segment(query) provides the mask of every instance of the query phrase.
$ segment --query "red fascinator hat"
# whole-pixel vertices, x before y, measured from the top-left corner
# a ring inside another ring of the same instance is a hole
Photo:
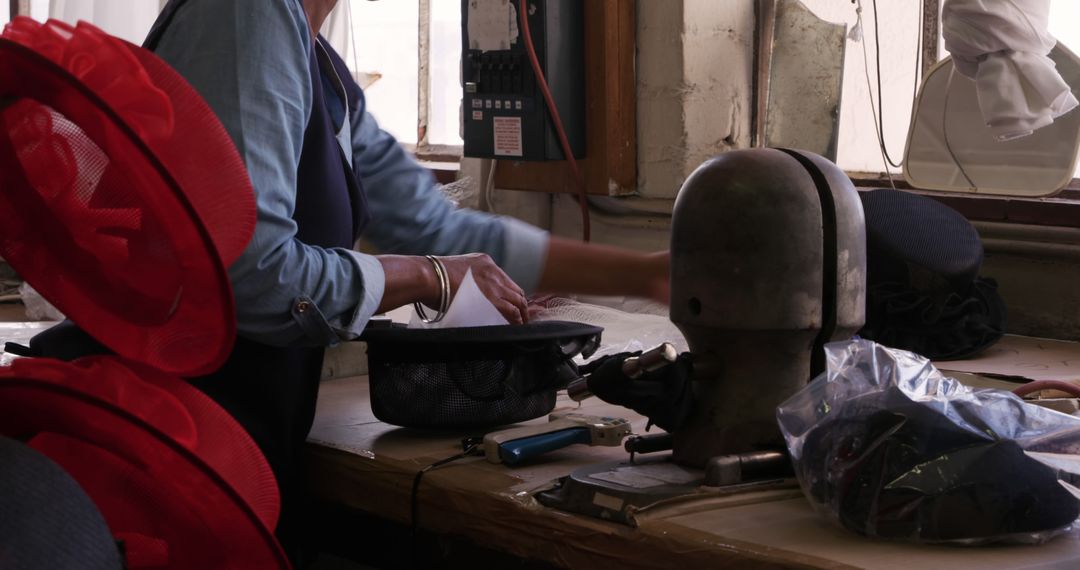
[[[114,538],[123,544],[127,568],[286,568],[289,564],[271,532],[278,520],[280,502],[275,479],[259,449],[239,424],[204,394],[180,379],[113,357],[89,357],[70,363],[49,359],[18,358],[10,367],[0,367],[0,433],[19,437],[67,471],[90,497],[104,517]]]
[[[0,253],[23,277],[86,332],[118,355],[85,358],[71,362],[25,357],[0,370],[0,435],[20,439],[64,469],[95,503],[114,538],[123,543],[127,568],[286,568],[289,564],[273,535],[280,507],[277,485],[268,463],[243,428],[216,404],[181,378],[214,372],[228,357],[236,335],[235,310],[226,269],[244,249],[255,227],[255,202],[246,170],[230,138],[206,104],[182,78],[150,52],[110,36],[95,27],[17,18],[0,34]]]
[[[43,24],[21,16],[8,25],[0,38],[0,220],[0,254],[43,295],[92,336],[118,354],[168,372],[196,376],[214,371],[228,355],[235,335],[235,310],[225,271],[245,247],[255,227],[255,205],[248,175],[233,143],[208,106],[180,76],[150,52],[113,37],[84,22],[75,27],[53,20]]]

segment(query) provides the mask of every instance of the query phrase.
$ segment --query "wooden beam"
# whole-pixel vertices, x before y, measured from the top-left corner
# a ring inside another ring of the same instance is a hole
[[[754,103],[751,114],[752,130],[752,146],[757,147],[764,146],[766,122],[775,30],[777,15],[777,0],[759,0],[755,6],[755,38],[756,42],[752,91]]]
[[[429,143],[429,121],[431,113],[431,97],[430,93],[431,75],[430,63],[431,59],[431,0],[419,0],[418,53],[418,110],[417,133],[417,147],[423,148]]]
[[[578,162],[589,194],[598,195],[622,195],[634,193],[637,187],[636,100],[635,52],[636,48],[636,0],[590,0],[584,3],[586,128],[586,155]],[[516,162],[500,160],[495,175],[496,188],[553,192],[575,192],[569,165],[564,161],[538,162]]]
[[[922,66],[921,73],[922,77],[926,77],[931,67],[939,61],[940,31],[940,0],[924,0],[922,30]]]

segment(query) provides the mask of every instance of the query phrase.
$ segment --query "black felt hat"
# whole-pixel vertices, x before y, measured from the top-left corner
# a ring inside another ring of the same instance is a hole
[[[995,281],[978,275],[983,259],[982,243],[974,227],[959,213],[938,201],[908,192],[882,189],[860,192],[866,219],[868,277],[866,322],[859,334],[882,344],[911,351],[936,360],[967,358],[999,341],[1005,330],[1006,312]]]
[[[368,343],[369,382],[372,411],[383,422],[406,427],[453,429],[476,429],[519,422],[542,416],[554,408],[557,391],[579,376],[572,359],[579,354],[588,357],[598,348],[602,331],[600,327],[574,322],[546,321],[515,325],[436,329],[411,329],[400,327],[368,327],[360,338]]]

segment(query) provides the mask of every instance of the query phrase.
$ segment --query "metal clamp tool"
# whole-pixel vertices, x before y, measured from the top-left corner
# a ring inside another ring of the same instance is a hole
[[[676,361],[678,357],[678,352],[672,344],[665,342],[637,356],[631,356],[622,363],[622,373],[630,379],[636,379],[646,373],[658,370]],[[588,385],[590,375],[586,376],[574,381],[569,384],[567,389],[569,397],[576,402],[580,402],[594,395]]]

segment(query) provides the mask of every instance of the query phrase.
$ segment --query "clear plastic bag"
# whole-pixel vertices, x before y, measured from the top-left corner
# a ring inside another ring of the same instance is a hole
[[[1071,485],[1080,473],[1080,418],[1028,404],[1007,391],[973,390],[941,374],[927,359],[909,352],[891,349],[863,339],[826,345],[828,370],[778,408],[778,419],[804,493],[817,510],[848,529],[867,536],[921,542],[976,544],[995,542],[1041,543],[1067,531],[1080,515],[1080,491]]]

